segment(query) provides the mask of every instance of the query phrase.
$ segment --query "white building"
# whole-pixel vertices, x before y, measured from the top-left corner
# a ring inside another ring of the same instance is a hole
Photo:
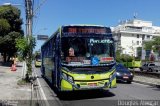
[[[143,43],[143,41],[152,40],[152,38],[156,36],[160,36],[160,27],[154,26],[153,26],[151,21],[146,21],[135,19],[131,20],[128,20],[121,22],[118,26],[114,27],[113,32],[113,34],[115,38],[117,41],[117,46],[116,44],[117,49],[121,49],[122,50],[122,54],[129,54],[129,55],[137,57],[137,49],[138,47],[142,47]]]

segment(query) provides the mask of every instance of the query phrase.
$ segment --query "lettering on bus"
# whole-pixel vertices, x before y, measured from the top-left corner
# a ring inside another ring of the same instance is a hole
[[[102,34],[106,33],[106,29],[104,28],[100,28],[102,29],[98,28],[100,29],[88,28],[68,28],[68,33],[95,33]]]
[[[67,27],[68,26],[64,27],[63,28],[63,33],[66,34],[104,34],[111,33],[111,32],[110,28],[104,27],[90,26],[71,26]]]
[[[104,39],[100,40],[90,39],[90,43],[113,43],[113,41],[109,39],[102,40]]]

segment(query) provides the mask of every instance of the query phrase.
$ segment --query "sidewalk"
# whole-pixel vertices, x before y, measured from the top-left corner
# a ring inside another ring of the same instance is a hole
[[[2,104],[3,105],[2,101],[14,101],[18,102],[21,101],[19,102],[25,101],[30,102],[31,98],[31,86],[30,84],[26,85],[17,85],[17,81],[21,79],[22,69],[22,63],[18,63],[17,71],[11,71],[11,70],[9,66],[5,66],[1,64],[0,67],[0,101]],[[27,103],[26,106],[28,106]]]
[[[135,75],[133,79],[133,81],[139,83],[153,86],[160,87],[160,78],[152,78],[144,76],[136,75]]]

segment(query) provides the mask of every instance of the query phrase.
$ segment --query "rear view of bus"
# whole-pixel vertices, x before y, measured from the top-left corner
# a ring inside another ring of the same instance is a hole
[[[41,58],[40,53],[37,53],[35,56],[35,67],[41,67]]]
[[[85,90],[98,89],[108,90],[110,88],[115,88],[116,86],[116,82],[115,65],[116,63],[115,58],[115,54],[114,41],[111,32],[110,28],[102,26],[90,25],[69,25],[67,26],[63,26],[52,36],[48,42],[53,39],[55,47],[53,51],[54,51],[52,59],[44,58],[47,57],[45,53],[46,53],[48,49],[44,46],[42,46],[42,57],[44,61],[42,63],[46,63],[42,64],[42,72],[46,78],[48,78],[53,85],[61,91]],[[46,64],[47,60],[48,61],[53,64],[52,66],[52,70],[48,71]],[[49,47],[49,42],[48,45]]]

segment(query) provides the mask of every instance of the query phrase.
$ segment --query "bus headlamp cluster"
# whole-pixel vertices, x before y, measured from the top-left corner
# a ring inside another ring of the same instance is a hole
[[[73,77],[70,76],[65,73],[61,74],[63,75],[63,78],[73,83]]]

